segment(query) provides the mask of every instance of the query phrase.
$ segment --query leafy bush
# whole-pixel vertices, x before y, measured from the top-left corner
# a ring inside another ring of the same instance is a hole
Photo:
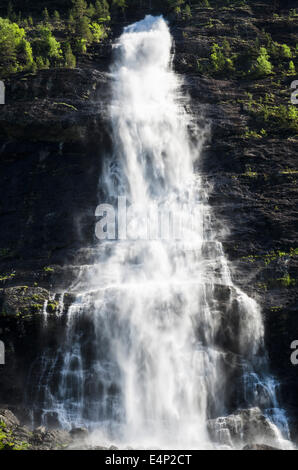
[[[9,19],[0,18],[0,71],[2,76],[22,70],[24,67],[28,67],[32,62],[32,51],[29,44],[25,39],[25,30],[19,27],[16,23],[12,23]]]
[[[282,57],[287,58],[292,58],[292,54],[291,49],[288,45],[284,44],[282,44],[281,47],[281,53]]]
[[[87,43],[86,39],[77,39],[75,42],[75,49],[77,53],[81,54],[85,54],[87,51]]]
[[[45,61],[42,57],[38,56],[37,58],[36,56],[36,61],[35,61],[37,69],[48,69],[50,67],[50,63],[48,59],[45,59]]]
[[[105,37],[106,37],[106,33],[105,28],[101,25],[95,22],[94,22],[90,25],[91,33],[92,31],[93,40],[98,43]]]
[[[285,105],[272,106],[267,104],[258,104],[253,110],[253,112],[257,113],[263,120],[276,129],[277,128],[291,130],[298,133],[298,108],[292,105],[287,106]]]
[[[229,57],[224,53],[229,54],[230,51],[228,43],[223,46],[222,47],[215,43],[212,47],[210,59],[211,59],[211,67],[213,72],[218,73],[226,72],[230,72],[234,71],[234,66],[232,58]]]
[[[34,50],[35,54],[46,59],[50,59],[53,63],[57,63],[57,61],[61,60],[62,56],[62,52],[60,43],[56,40],[51,31],[47,26],[39,26],[37,33],[38,35],[37,39],[33,42]]]
[[[289,66],[288,74],[291,75],[296,75],[296,69],[293,61],[290,61]]]
[[[256,62],[253,66],[252,71],[252,73],[258,77],[262,77],[267,76],[273,73],[273,67],[270,61],[269,60],[269,55],[266,48],[265,47],[261,47],[259,52],[259,56],[257,57]]]
[[[34,60],[33,59],[33,54],[32,49],[30,44],[27,40],[23,38],[17,47],[17,53],[19,61],[19,63],[23,70],[28,69],[30,69],[33,64]]]

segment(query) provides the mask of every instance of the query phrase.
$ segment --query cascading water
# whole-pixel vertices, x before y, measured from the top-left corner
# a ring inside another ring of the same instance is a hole
[[[83,425],[93,430],[95,442],[113,442],[119,446],[199,449],[212,447],[210,428],[214,427],[218,445],[233,442],[226,435],[229,431],[224,417],[234,412],[236,428],[241,430],[241,416],[236,414],[238,409],[259,407],[268,419],[268,425],[280,439],[277,424],[286,435],[286,420],[278,406],[275,390],[276,385],[267,371],[262,318],[258,304],[233,285],[224,253],[212,227],[212,214],[208,205],[206,185],[201,177],[194,172],[194,163],[198,162],[204,140],[204,132],[197,129],[191,115],[185,111],[186,98],[182,95],[180,78],[173,72],[171,64],[172,39],[167,25],[162,17],[147,16],[144,20],[126,28],[115,47],[116,59],[112,69],[113,91],[110,113],[113,132],[114,156],[107,161],[100,186],[106,190],[107,202],[116,205],[119,196],[135,209],[128,219],[126,237],[99,242],[97,250],[97,261],[88,271],[87,281],[79,281],[76,288],[80,293],[61,321],[65,323],[66,335],[54,357],[47,350],[40,362],[42,373],[34,397],[35,403],[43,403],[39,418],[45,424],[54,414],[62,426],[67,428]],[[148,217],[157,207],[161,210],[158,217]],[[36,375],[37,362],[33,367]]]

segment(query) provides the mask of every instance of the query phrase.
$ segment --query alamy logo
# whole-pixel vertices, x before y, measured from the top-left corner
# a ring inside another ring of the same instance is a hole
[[[141,205],[133,204],[128,206],[126,197],[118,197],[118,203],[116,208],[109,204],[101,204],[96,208],[95,216],[100,218],[96,225],[95,233],[98,240],[187,240],[200,231],[201,211],[201,206],[198,204],[187,205],[171,204],[165,204],[161,205],[156,202],[145,208]]]
[[[5,363],[5,346],[3,342],[1,340],[0,343],[0,365],[4,365]]]
[[[0,81],[0,105],[3,104],[5,104],[5,86],[3,81]]]
[[[291,361],[292,365],[298,365],[298,341],[296,340],[294,340],[291,344],[291,349],[295,350],[294,351],[291,355]]]
[[[292,92],[291,97],[291,103],[295,105],[297,105],[298,103],[298,80],[296,80],[291,83],[291,88],[295,90],[295,91]]]

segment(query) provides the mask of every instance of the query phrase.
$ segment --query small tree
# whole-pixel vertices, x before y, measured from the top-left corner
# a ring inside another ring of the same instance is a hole
[[[96,14],[96,10],[95,6],[91,3],[90,3],[87,10],[87,15],[90,19],[94,18]]]
[[[288,74],[289,75],[291,76],[296,75],[296,69],[293,61],[290,61],[289,65],[289,69]]]
[[[29,42],[24,38],[23,37],[17,48],[18,59],[23,70],[24,69],[30,69],[33,63],[33,55],[31,46]]]
[[[292,54],[291,49],[288,45],[284,44],[281,47],[281,53],[282,57],[290,59],[291,57],[292,59]]]
[[[90,26],[93,37],[93,40],[98,43],[103,39],[106,37],[106,32],[104,26],[99,24],[95,22],[93,22]]]
[[[38,35],[39,35],[38,39],[34,43],[36,55],[43,57],[45,59],[51,59],[55,61],[62,59],[62,52],[60,44],[55,38],[52,34],[51,30],[48,27],[42,26],[38,30]]]
[[[192,15],[190,6],[187,4],[184,9],[183,13],[183,17],[187,19],[193,18],[192,17]]]
[[[76,23],[73,15],[71,11],[69,14],[68,21],[68,25],[67,25],[69,33],[72,34],[76,33],[75,32]]]
[[[87,17],[83,15],[83,17],[77,19],[76,26],[76,36],[80,39],[85,39],[88,43],[92,42],[93,37],[90,28],[89,22]]]
[[[269,55],[265,47],[261,47],[259,55],[254,66],[253,67],[252,71],[255,75],[259,77],[271,75],[273,71],[273,67],[270,61],[269,60]]]
[[[50,18],[47,8],[44,8],[43,13],[42,11],[43,21],[46,26],[49,22]]]
[[[95,16],[98,22],[110,21],[110,14],[109,5],[107,1],[108,0],[96,0],[95,7]]]
[[[19,51],[20,44],[25,37],[25,30],[21,28],[15,23],[11,23],[9,19],[4,19],[0,17],[0,73],[4,76],[10,73],[16,72],[20,67],[17,60],[17,55]]]
[[[10,0],[7,7],[7,18],[11,20],[12,22],[15,18],[15,15],[12,3]]]
[[[58,27],[60,24],[61,19],[60,16],[59,12],[56,10],[55,9],[53,16],[55,26]]]
[[[75,19],[77,19],[81,18],[86,15],[87,11],[87,4],[85,0],[72,0],[73,2],[73,7],[71,11],[72,14]]]
[[[234,71],[234,67],[233,60],[229,57],[226,56],[225,53],[228,54],[230,50],[230,46],[226,44],[222,47],[215,43],[212,47],[211,52],[211,57],[210,55],[212,71],[216,73],[229,72],[230,72]],[[225,52],[224,54],[224,50],[225,48]]]
[[[71,45],[67,42],[65,46],[65,66],[69,68],[75,68],[76,66],[76,58],[72,51]]]
[[[75,43],[76,51],[80,54],[85,54],[87,51],[87,43],[86,39],[77,39]]]

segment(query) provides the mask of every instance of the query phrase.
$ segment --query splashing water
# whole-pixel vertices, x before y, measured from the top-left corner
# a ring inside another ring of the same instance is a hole
[[[115,62],[112,69],[113,96],[110,108],[114,147],[113,159],[106,160],[101,186],[105,188],[109,202],[116,203],[117,196],[125,196],[129,204],[137,205],[138,209],[131,223],[130,232],[137,235],[134,239],[106,241],[99,244],[96,263],[89,269],[87,290],[80,282],[81,293],[74,304],[68,309],[65,341],[55,356],[56,380],[44,370],[39,386],[37,401],[43,401],[42,421],[47,423],[47,415],[55,413],[61,425],[67,428],[84,425],[94,430],[94,442],[113,442],[120,446],[183,449],[209,448],[213,446],[207,428],[208,420],[237,413],[237,409],[259,407],[271,422],[277,437],[282,438],[277,426],[287,435],[286,419],[278,407],[273,380],[267,373],[262,317],[257,303],[233,285],[224,253],[212,227],[212,216],[208,203],[206,185],[193,168],[199,160],[206,130],[199,130],[185,108],[187,100],[181,93],[181,80],[172,70],[172,39],[167,25],[162,17],[147,16],[144,20],[126,28],[115,46]],[[182,220],[185,214],[194,214],[191,224],[184,223],[183,237],[144,238],[144,216],[156,205],[168,209]],[[229,431],[218,421],[219,434],[226,435]]]

